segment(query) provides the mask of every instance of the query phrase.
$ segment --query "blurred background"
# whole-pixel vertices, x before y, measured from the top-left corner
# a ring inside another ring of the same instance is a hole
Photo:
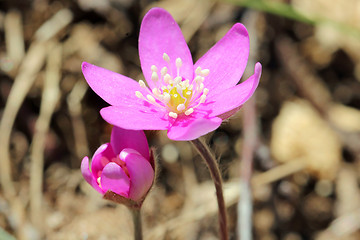
[[[356,0],[165,0],[161,1],[139,0],[0,0],[0,234],[0,240],[25,239],[132,239],[132,218],[124,206],[117,206],[105,200],[83,180],[79,167],[83,156],[91,156],[100,144],[109,141],[111,126],[101,119],[98,110],[108,105],[88,88],[80,69],[81,62],[85,61],[123,74],[137,80],[142,79],[137,46],[140,23],[147,10],[155,6],[167,9],[179,24],[196,61],[237,22],[242,22],[249,30],[251,41],[249,62],[245,77],[252,75],[255,62],[260,61],[263,66],[262,79],[251,104],[243,109],[206,138],[218,158],[224,179],[225,200],[229,211],[229,228],[231,239],[236,239],[237,205],[241,194],[239,186],[243,150],[247,145],[243,137],[244,130],[250,129],[255,139],[252,185],[254,214],[253,219],[254,239],[268,240],[337,239],[360,239],[360,193],[359,189],[360,157],[360,1]],[[146,131],[150,146],[155,146],[158,157],[159,174],[156,183],[142,207],[145,239],[198,239],[205,240],[218,239],[217,212],[213,185],[205,165],[188,142],[174,142],[167,139],[165,132]],[[250,121],[255,128],[247,128],[248,121],[243,121],[246,114],[256,108],[256,118]]]

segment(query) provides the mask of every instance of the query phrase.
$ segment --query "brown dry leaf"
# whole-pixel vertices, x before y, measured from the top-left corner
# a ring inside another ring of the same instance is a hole
[[[324,179],[333,179],[336,175],[341,157],[341,145],[337,136],[311,105],[307,102],[303,100],[297,100],[290,102],[285,102],[282,107],[279,115],[275,120],[272,127],[271,150],[272,154],[276,160],[282,163],[298,159],[301,159],[306,165],[308,171],[318,177]]]
[[[61,240],[66,239],[71,240],[84,239],[93,240],[102,239],[106,240],[125,239],[132,239],[133,232],[133,228],[132,223],[129,219],[131,219],[130,212],[123,206],[115,208],[106,208],[98,210],[95,212],[82,215],[75,215],[73,221],[69,222],[69,224],[62,228],[59,232],[49,235],[48,239],[53,240]]]

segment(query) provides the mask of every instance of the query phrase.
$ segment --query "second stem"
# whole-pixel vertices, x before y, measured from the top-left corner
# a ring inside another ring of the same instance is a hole
[[[222,179],[218,165],[217,161],[216,160],[212,154],[208,146],[202,141],[198,139],[197,139],[190,141],[197,150],[206,163],[209,170],[215,186],[218,205],[219,220],[220,232],[221,240],[228,240],[227,223],[227,217],[225,204],[223,194],[222,183]]]

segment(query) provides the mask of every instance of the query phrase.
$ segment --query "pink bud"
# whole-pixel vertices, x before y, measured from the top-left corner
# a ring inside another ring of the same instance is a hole
[[[82,161],[81,166],[81,171],[86,181],[96,190],[102,194],[108,196],[107,192],[111,192],[121,196],[126,199],[136,202],[142,202],[152,185],[154,178],[154,174],[153,161],[149,153],[150,152],[145,134],[141,131],[129,130],[113,127],[110,143],[102,144],[94,154],[91,161],[91,166],[89,166],[89,158],[85,157]],[[123,198],[122,203],[125,203]]]

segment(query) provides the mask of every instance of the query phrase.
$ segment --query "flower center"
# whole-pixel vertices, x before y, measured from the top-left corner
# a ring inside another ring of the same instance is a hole
[[[182,62],[181,58],[177,58],[175,62],[176,64],[176,77],[172,76],[168,71],[170,68],[170,58],[165,52],[162,56],[168,67],[163,67],[160,71],[160,76],[157,68],[154,64],[150,67],[152,72],[151,79],[156,86],[151,91],[145,84],[143,80],[139,80],[140,87],[147,89],[148,93],[145,97],[140,91],[136,91],[135,93],[137,97],[146,101],[153,105],[167,110],[169,116],[175,119],[181,114],[189,115],[193,113],[196,108],[201,104],[205,102],[209,90],[205,88],[203,83],[206,77],[209,73],[209,69],[202,69],[199,66],[195,71],[196,77],[191,81],[180,76],[180,70],[182,66]]]

